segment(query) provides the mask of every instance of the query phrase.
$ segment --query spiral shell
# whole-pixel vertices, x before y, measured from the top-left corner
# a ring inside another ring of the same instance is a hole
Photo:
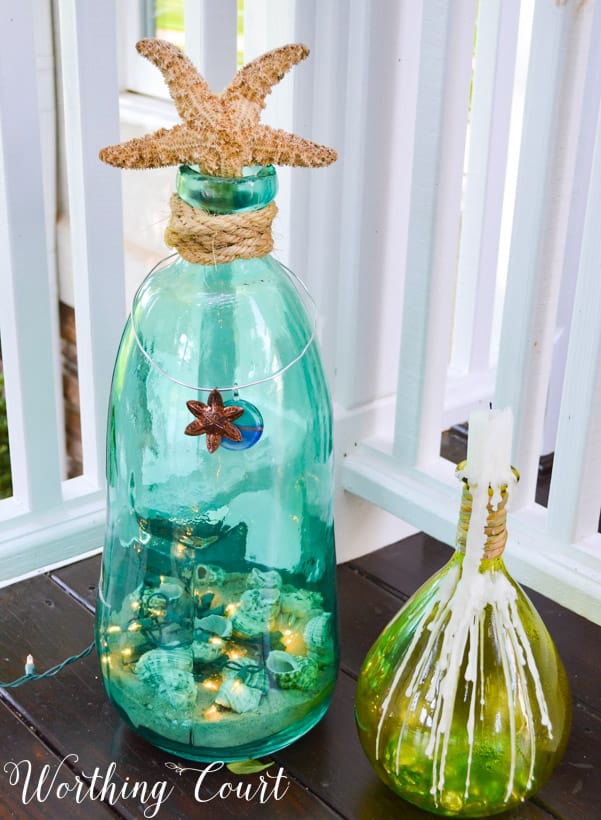
[[[304,630],[304,640],[308,650],[319,655],[332,652],[333,648],[332,614],[325,612],[324,613],[309,620]]]
[[[164,705],[177,709],[191,709],[196,703],[196,686],[192,671],[193,659],[191,650],[179,647],[171,650],[159,649],[151,650],[142,655],[135,666],[135,673],[140,680],[156,689],[155,700]]]
[[[334,637],[331,613],[325,613],[312,619],[307,623],[303,635],[308,655],[316,660],[320,668],[328,666],[334,663],[335,659]]]
[[[306,656],[296,656],[280,650],[275,650],[269,653],[266,663],[267,669],[271,672],[278,686],[283,689],[289,689],[294,688],[304,690],[312,689],[317,681],[318,671],[318,664],[313,658]]]
[[[139,679],[159,687],[165,679],[165,674],[173,670],[191,673],[193,666],[193,659],[192,650],[178,647],[170,650],[162,649],[150,650],[141,656],[135,666],[135,672]]]

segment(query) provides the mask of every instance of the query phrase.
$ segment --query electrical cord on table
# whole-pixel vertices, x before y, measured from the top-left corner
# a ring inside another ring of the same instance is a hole
[[[48,678],[56,675],[64,669],[68,665],[79,660],[84,658],[92,653],[95,647],[95,643],[93,641],[87,648],[77,655],[71,656],[42,673],[36,674],[34,662],[32,655],[28,654],[25,665],[25,674],[19,678],[11,682],[0,682],[0,689],[16,688],[28,682]]]

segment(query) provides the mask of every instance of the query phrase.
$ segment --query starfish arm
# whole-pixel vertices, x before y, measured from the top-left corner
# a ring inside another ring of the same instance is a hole
[[[221,409],[223,408],[223,401],[220,391],[214,388],[209,395],[208,400],[208,406],[212,409],[218,408]]]
[[[220,434],[225,437],[233,441],[238,442],[242,441],[242,433],[237,427],[232,424],[228,422],[224,422],[221,426]]]
[[[139,53],[151,62],[161,71],[175,104],[178,112],[185,122],[194,122],[206,115],[206,111],[214,103],[216,96],[190,60],[179,48],[172,43],[158,39],[144,39],[135,44]]]
[[[188,425],[184,431],[186,435],[192,436],[196,436],[204,434],[207,431],[202,421],[198,419],[196,419]]]
[[[244,409],[245,408],[233,405],[231,405],[224,408],[223,414],[224,418],[229,421],[233,421],[237,419],[244,414]]]
[[[207,407],[207,405],[202,402],[200,402],[193,400],[189,400],[186,404],[190,412],[198,418],[202,418],[203,414]]]
[[[207,449],[210,453],[214,453],[219,447],[221,443],[222,437],[220,433],[213,432],[211,433],[207,433],[206,439],[207,443]]]
[[[198,164],[206,174],[218,175],[224,161],[219,141],[221,137],[205,125],[192,129],[185,125],[178,125],[169,130],[163,129],[140,138],[135,138],[127,142],[102,149],[99,155],[101,160],[111,165],[126,168],[153,168],[184,164]]]
[[[255,127],[253,134],[252,161],[262,165],[272,164],[315,167],[329,165],[337,159],[337,154],[335,150],[279,129],[274,129],[269,126],[264,125]]]
[[[99,154],[101,160],[111,165],[126,168],[152,168],[198,162],[206,153],[205,135],[202,129],[191,129],[184,125],[178,125],[170,129],[160,129],[154,133],[119,144],[103,148]]]
[[[265,106],[265,98],[271,91],[273,86],[278,83],[293,66],[308,56],[310,50],[302,44],[289,44],[266,53],[252,61],[239,70],[237,74],[223,94],[223,102],[227,105],[241,97],[245,98],[256,105],[256,112],[255,121],[258,122],[260,111]]]

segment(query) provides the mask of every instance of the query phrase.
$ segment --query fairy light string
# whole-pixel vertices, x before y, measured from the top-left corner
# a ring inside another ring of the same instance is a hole
[[[69,657],[42,673],[36,674],[34,660],[32,655],[28,653],[25,665],[25,674],[18,678],[10,682],[0,682],[0,689],[9,689],[16,688],[26,683],[44,679],[55,676],[62,671],[65,667],[90,655],[94,650],[95,646],[95,642],[93,642],[78,654]]]

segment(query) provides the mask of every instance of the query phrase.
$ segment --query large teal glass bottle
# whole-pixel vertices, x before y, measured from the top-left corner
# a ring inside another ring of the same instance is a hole
[[[108,521],[97,614],[97,643],[106,690],[121,716],[144,738],[173,754],[201,761],[246,759],[261,756],[294,742],[324,715],[333,691],[338,659],[333,521],[332,427],[330,403],[305,292],[293,275],[269,255],[208,266],[187,262],[176,254],[152,270],[136,295],[116,361],[109,410],[107,451]],[[242,178],[209,178],[184,165],[178,175],[178,195],[191,206],[220,214],[262,209],[275,197],[277,183],[273,167],[253,168]],[[229,414],[240,442],[224,436],[210,453],[208,435],[188,435],[201,408],[240,407]]]

